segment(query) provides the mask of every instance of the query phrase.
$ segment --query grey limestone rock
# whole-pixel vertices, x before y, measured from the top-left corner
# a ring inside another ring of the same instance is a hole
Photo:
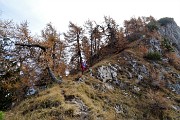
[[[170,41],[172,43],[172,45],[173,43],[178,50],[180,54],[180,28],[174,21],[170,23],[169,23],[165,26],[161,26],[159,30],[159,33],[163,36],[167,37]]]
[[[115,80],[117,76],[117,69],[114,67],[110,65],[106,66],[102,66],[98,68],[98,76],[96,76],[104,82],[107,82],[109,80]]]

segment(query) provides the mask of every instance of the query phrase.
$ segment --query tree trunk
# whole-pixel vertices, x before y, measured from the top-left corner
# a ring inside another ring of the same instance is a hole
[[[52,54],[53,64],[52,68],[53,70],[51,71],[55,72],[55,66],[56,68],[55,63],[56,63],[55,60],[56,59],[55,52],[56,43],[54,43],[53,48]]]
[[[93,42],[92,33],[91,35],[91,47],[90,60],[90,66],[92,66],[93,60],[92,58],[93,54]]]
[[[78,53],[80,60],[80,67],[82,67],[82,59],[80,47],[79,38],[79,32],[77,35],[77,39],[78,49]],[[83,75],[83,70],[81,68],[82,73]]]
[[[60,83],[62,83],[62,80],[59,79],[59,80],[56,78],[53,72],[49,66],[47,66],[48,72],[53,82]]]

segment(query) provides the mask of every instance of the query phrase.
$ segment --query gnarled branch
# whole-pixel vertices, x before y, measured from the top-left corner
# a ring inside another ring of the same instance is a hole
[[[14,44],[16,45],[26,47],[37,47],[41,49],[45,52],[46,52],[47,47],[39,45],[40,44],[28,44],[18,43]]]

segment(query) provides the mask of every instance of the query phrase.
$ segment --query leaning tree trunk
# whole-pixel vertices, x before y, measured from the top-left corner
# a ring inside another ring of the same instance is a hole
[[[60,83],[62,83],[62,80],[61,79],[57,79],[54,74],[50,67],[47,65],[48,74],[49,74],[53,82]]]
[[[51,78],[53,82],[60,83],[62,82],[62,80],[58,80],[55,76],[53,72],[50,67],[49,68],[48,62],[49,61],[45,60],[46,62],[48,73]],[[26,44],[16,43],[18,44],[14,44],[16,45],[24,47],[37,47],[43,50],[43,52],[46,52],[47,51],[47,47],[42,46],[37,44]]]

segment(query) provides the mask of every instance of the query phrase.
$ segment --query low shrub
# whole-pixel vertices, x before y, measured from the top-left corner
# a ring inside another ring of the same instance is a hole
[[[173,66],[174,66],[175,69],[180,70],[180,59],[175,52],[170,52],[170,53],[166,55],[169,59],[169,63]]]
[[[161,54],[158,52],[148,52],[146,56],[145,54],[145,58],[149,59],[150,60],[161,60]]]
[[[128,39],[129,42],[132,42],[141,38],[142,36],[142,34],[140,33],[133,33],[129,35],[127,39]]]
[[[159,29],[158,24],[159,23],[152,21],[154,22],[149,22],[146,26],[150,32],[154,32],[152,31],[157,30]]]
[[[163,47],[165,47],[165,49],[166,49],[170,52],[174,52],[174,49],[170,42],[168,38],[164,38],[164,40],[162,42]]]
[[[160,19],[159,18],[158,23],[162,26],[166,26],[166,25],[174,22],[174,19],[173,18],[165,17]]]

